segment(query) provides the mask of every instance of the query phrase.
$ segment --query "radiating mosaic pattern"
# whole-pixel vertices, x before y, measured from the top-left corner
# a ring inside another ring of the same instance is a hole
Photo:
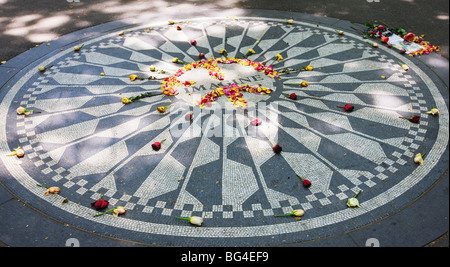
[[[181,30],[177,30],[176,25],[147,25],[131,29],[123,35],[115,33],[87,41],[78,53],[68,49],[48,58],[38,65],[54,65],[43,74],[32,68],[13,86],[1,104],[2,120],[2,149],[11,150],[19,145],[25,150],[28,166],[15,164],[15,159],[1,157],[9,171],[33,194],[42,195],[42,188],[36,187],[35,183],[61,186],[61,195],[41,197],[58,208],[93,221],[140,232],[181,236],[222,237],[266,236],[310,230],[351,219],[385,205],[422,180],[441,156],[448,142],[448,112],[442,97],[432,81],[406,58],[384,48],[375,49],[360,37],[352,34],[340,35],[333,29],[302,23],[287,24],[283,21],[252,18],[224,19],[199,19],[180,22]],[[272,63],[275,55],[280,54],[285,59],[272,65],[278,71],[313,65],[314,71],[294,72],[272,79],[248,67],[237,65],[224,65],[225,81],[211,79],[204,69],[193,70],[179,78],[197,81],[192,87],[180,87],[178,96],[154,96],[126,105],[121,102],[122,97],[160,91],[160,80],[130,81],[129,75],[166,77],[182,66],[171,62],[174,56],[187,63],[197,61],[200,52],[208,58],[220,56],[221,49],[226,49],[229,57],[243,57],[250,48],[257,52],[248,57],[251,61]],[[202,110],[194,105],[195,101],[211,90],[230,83],[262,85],[275,90],[269,95],[244,94],[250,106],[247,110],[235,109],[225,98]],[[111,216],[93,217],[96,212],[89,205],[101,195],[113,205],[127,208],[127,214],[119,219]],[[205,220],[205,228],[191,228],[173,217],[202,216]],[[294,209],[303,209],[307,212],[301,221],[275,218],[275,214],[289,213]],[[344,203],[361,189],[361,209],[348,209]],[[413,162],[414,154],[427,151],[427,164],[419,167]],[[40,112],[28,116],[17,115],[14,110],[20,105]],[[398,117],[420,115],[420,123],[415,124]],[[439,107],[441,112],[437,118],[425,113],[433,106]],[[156,111],[156,107],[174,104],[169,112],[162,114]],[[299,175],[306,178],[314,184],[308,189],[302,187]],[[161,150],[153,151],[151,143],[165,139]],[[349,114],[337,106],[353,104],[356,109]],[[148,71],[150,65],[166,70],[167,75]],[[281,154],[272,153],[272,145],[278,143],[284,148]],[[249,123],[256,117],[263,120],[263,124],[257,127]],[[406,73],[397,62],[409,63],[411,69]],[[283,93],[295,93],[300,97],[296,100],[288,99]],[[187,121],[184,115],[193,111],[193,121]],[[425,139],[435,140],[432,145],[424,146]],[[65,196],[71,201],[67,204],[59,204]],[[308,81],[309,87],[298,86],[303,81]],[[197,46],[190,45],[190,40],[197,40]]]

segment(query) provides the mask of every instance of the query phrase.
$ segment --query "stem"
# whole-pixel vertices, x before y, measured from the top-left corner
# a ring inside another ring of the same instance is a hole
[[[163,139],[160,143],[161,144],[167,139]]]
[[[361,193],[361,189],[354,197],[354,198],[358,198],[356,197]]]
[[[280,217],[287,216],[291,216],[291,214],[283,214],[281,215],[275,215],[275,217]]]
[[[42,187],[47,189],[51,188],[50,187],[38,184],[37,185],[37,186]]]
[[[106,211],[95,215],[93,216],[95,217],[103,215],[114,210],[116,208],[112,208],[112,209]]]
[[[190,221],[190,218],[180,217],[175,216],[175,218],[180,219],[181,219],[185,220]]]
[[[300,176],[301,175],[296,175],[303,181],[305,179]]]

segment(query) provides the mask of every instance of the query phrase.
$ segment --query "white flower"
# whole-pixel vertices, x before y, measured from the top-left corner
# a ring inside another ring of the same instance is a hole
[[[24,114],[29,111],[25,110],[27,109],[23,107],[19,107],[20,108],[17,108],[16,112],[18,113],[16,114],[22,115],[20,114]]]
[[[426,112],[428,113],[426,114],[437,115],[439,114],[439,110],[438,109],[433,107],[430,111]]]
[[[409,70],[409,66],[401,62],[398,62],[401,66],[403,70],[408,71]]]
[[[297,210],[294,210],[293,213],[294,213],[293,215],[297,217],[303,216],[305,213],[305,211],[301,209]]]
[[[348,198],[347,205],[347,206],[352,207],[360,207],[359,205],[359,201],[355,198],[350,198],[349,200]]]
[[[203,222],[203,218],[196,216],[193,216],[189,217],[176,217],[174,218],[181,219],[188,221],[192,224],[194,225],[201,226]]]
[[[275,217],[290,216],[300,217],[304,215],[305,213],[305,211],[301,209],[297,209],[299,210],[294,210],[290,213],[287,214],[275,215]]]
[[[347,205],[349,207],[358,207],[358,208],[360,207],[359,202],[357,199],[358,195],[361,193],[361,189],[355,196],[349,199],[348,198]]]
[[[201,226],[203,222],[203,218],[197,216],[194,216],[190,217],[190,223],[198,226]]]

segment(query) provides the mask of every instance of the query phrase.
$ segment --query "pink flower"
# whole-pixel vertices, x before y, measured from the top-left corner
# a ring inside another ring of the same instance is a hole
[[[258,119],[254,119],[256,120],[251,121],[251,125],[252,124],[256,126],[258,126],[262,124],[262,120]]]

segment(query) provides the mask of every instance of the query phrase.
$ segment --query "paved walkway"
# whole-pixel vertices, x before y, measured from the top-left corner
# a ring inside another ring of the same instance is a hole
[[[436,54],[415,58],[407,57],[381,45],[376,49],[353,28],[364,28],[345,20],[294,12],[272,12],[253,9],[223,10],[209,9],[207,13],[191,11],[180,14],[148,14],[129,19],[117,20],[71,33],[21,54],[0,67],[1,86],[1,140],[0,242],[10,246],[63,246],[68,242],[78,242],[83,246],[363,246],[373,241],[382,246],[423,246],[448,232],[448,61]],[[253,64],[272,63],[276,72],[313,65],[313,71],[294,71],[272,78],[270,68],[262,72],[246,65],[247,61],[216,63],[224,77],[216,80],[202,68],[184,70],[179,80],[196,83],[173,86],[178,92],[176,96],[157,95],[124,105],[121,98],[161,92],[161,81],[150,79],[130,81],[129,74],[146,77],[166,78],[182,67],[174,58],[187,63],[198,61],[201,53],[207,58],[222,58],[224,48],[229,58],[248,58]],[[219,87],[227,92],[232,84],[273,89],[269,94],[243,93],[249,107],[245,111],[234,106],[223,95],[202,110],[194,102]],[[95,217],[96,212],[90,204],[101,197],[109,202],[108,208],[123,206],[127,212],[116,217],[111,214]],[[176,217],[201,216],[204,224],[198,227]],[[347,208],[347,200],[359,192],[360,208]],[[274,217],[298,209],[306,211],[302,217]],[[21,158],[5,156],[19,145],[26,154]],[[59,194],[45,195],[46,189],[36,184],[60,187]],[[419,167],[413,160],[416,153],[426,153],[424,165]],[[28,115],[15,114],[19,105],[38,111]],[[399,118],[421,115],[419,124]],[[349,103],[356,108],[350,113],[338,107]],[[298,176],[311,180],[312,186],[306,189]],[[437,117],[426,113],[434,106],[441,111]],[[277,143],[283,147],[282,153],[274,153],[272,146]],[[156,151],[150,145],[163,140],[162,147]],[[158,112],[157,107],[170,105],[167,112]],[[404,71],[398,61],[408,65],[410,70]],[[257,117],[263,123],[257,126],[251,123]],[[38,70],[38,66],[52,66],[42,72]],[[298,95],[297,99],[287,98],[292,92]],[[193,120],[186,120],[185,115],[191,112]],[[273,61],[278,53],[284,59]],[[82,46],[79,51],[72,50],[75,45]],[[298,86],[305,81],[309,82],[307,87]],[[152,64],[158,71],[149,71]],[[168,19],[177,22],[169,26]]]

